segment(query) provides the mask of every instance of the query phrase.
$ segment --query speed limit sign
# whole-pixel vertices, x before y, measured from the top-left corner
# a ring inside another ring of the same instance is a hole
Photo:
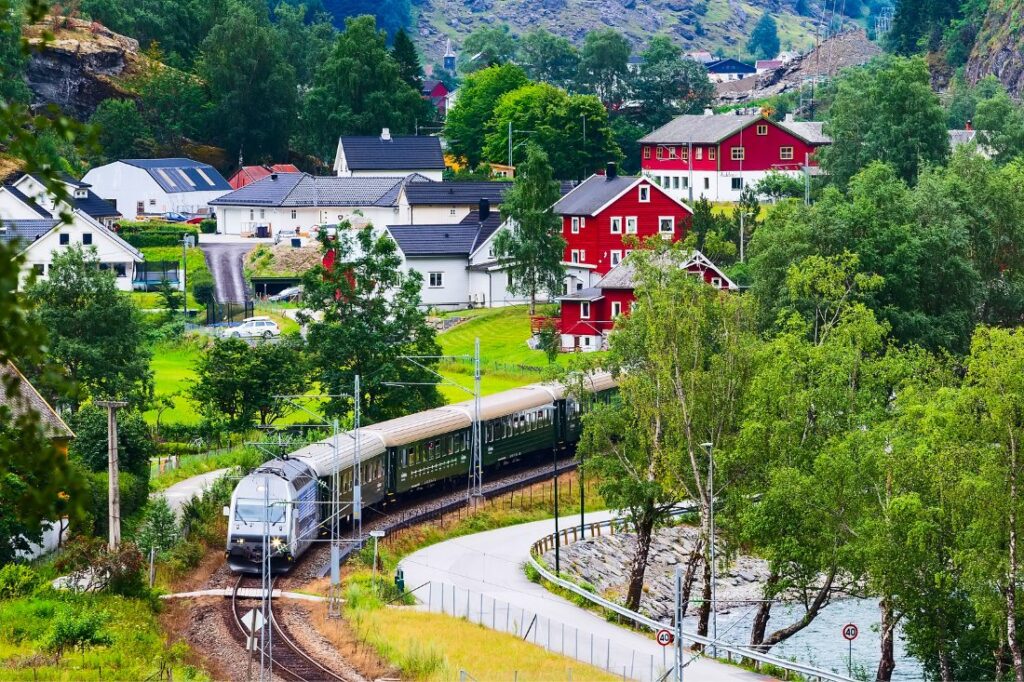
[[[854,624],[851,623],[844,626],[843,625],[842,634],[844,638],[851,642],[856,639],[859,633],[858,627]]]
[[[673,644],[674,638],[672,632],[666,629],[660,629],[656,634],[656,639],[659,644],[664,647]]]

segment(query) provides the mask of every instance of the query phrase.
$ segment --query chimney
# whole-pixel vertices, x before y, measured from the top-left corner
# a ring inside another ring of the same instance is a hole
[[[608,162],[606,166],[606,179],[610,181],[617,177],[617,167],[615,162]]]
[[[389,128],[386,127],[382,129],[380,137],[381,141],[391,141],[391,136]]]
[[[714,111],[710,108],[705,108],[703,114],[705,117],[709,117],[713,115]]]
[[[795,121],[795,114],[793,113],[787,113],[784,119],[786,123],[794,123]]]
[[[965,128],[968,132],[973,130],[973,124],[971,120],[967,120],[965,124]]]
[[[278,174],[276,173],[271,173],[270,175],[270,179],[275,182],[278,178]]]
[[[483,223],[489,218],[490,212],[490,203],[488,198],[481,198],[479,201],[478,212],[479,218],[479,222]]]

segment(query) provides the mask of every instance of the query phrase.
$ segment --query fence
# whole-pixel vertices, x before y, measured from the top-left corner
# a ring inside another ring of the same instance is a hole
[[[245,318],[253,316],[254,305],[251,300],[243,303],[209,303],[206,307],[206,325],[228,324],[238,322]]]
[[[545,371],[545,367],[541,366],[517,363],[508,363],[481,361],[481,367],[482,371],[514,375],[531,374],[535,374],[540,375]],[[457,367],[468,374],[472,374],[473,364],[473,358],[458,358],[446,360],[441,363],[441,368],[453,368]]]
[[[653,682],[662,679],[671,664],[669,655],[665,651],[661,657],[624,646],[608,638],[600,637],[511,604],[480,593],[439,582],[430,582],[416,589],[424,610],[458,617],[494,630],[507,633],[542,647],[551,652],[569,657],[627,679]]]

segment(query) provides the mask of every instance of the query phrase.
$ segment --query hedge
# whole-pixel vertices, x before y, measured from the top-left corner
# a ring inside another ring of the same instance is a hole
[[[121,233],[122,238],[134,247],[138,248],[151,247],[180,246],[183,234],[192,234],[194,238],[194,242],[198,244],[199,239],[197,231],[190,232],[185,230],[173,231],[151,231],[132,233]]]
[[[200,233],[207,234],[211,234],[216,233],[217,229],[217,221],[212,219],[204,219],[199,225]]]

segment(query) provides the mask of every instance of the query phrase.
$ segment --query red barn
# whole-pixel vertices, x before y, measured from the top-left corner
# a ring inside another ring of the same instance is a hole
[[[262,165],[248,166],[242,166],[230,177],[228,181],[232,188],[236,190],[241,188],[251,183],[269,176],[272,174],[299,173],[300,171],[294,164],[275,164],[271,166]]]
[[[449,90],[442,81],[433,79],[425,79],[422,84],[421,95],[426,99],[430,100],[442,119],[446,116],[447,110]]]
[[[623,260],[630,249],[623,241],[631,236],[642,240],[656,235],[673,242],[684,238],[689,228],[692,212],[690,208],[646,177],[618,176],[614,163],[609,165],[605,175],[593,175],[573,189],[553,206],[554,213],[562,217],[562,235],[566,242],[564,258],[575,285],[567,286],[567,292],[589,286],[592,280],[609,272]]]
[[[561,308],[560,328],[562,349],[587,352],[606,349],[608,336],[619,316],[629,314],[634,305],[635,272],[630,259],[613,269],[592,287],[577,291],[560,298]],[[699,251],[695,251],[679,266],[694,275],[701,278],[709,285],[724,291],[735,291],[739,289],[717,266]]]
[[[784,122],[774,122],[762,115],[712,114],[708,109],[704,115],[690,115],[680,116],[641,139],[641,167],[644,175],[649,177],[674,196],[681,199],[691,197],[695,199],[703,196],[712,201],[738,201],[745,186],[753,186],[770,172],[775,171],[802,178],[806,166],[809,172],[817,172],[816,152],[832,141],[824,134],[820,122],[798,122],[789,117]]]

